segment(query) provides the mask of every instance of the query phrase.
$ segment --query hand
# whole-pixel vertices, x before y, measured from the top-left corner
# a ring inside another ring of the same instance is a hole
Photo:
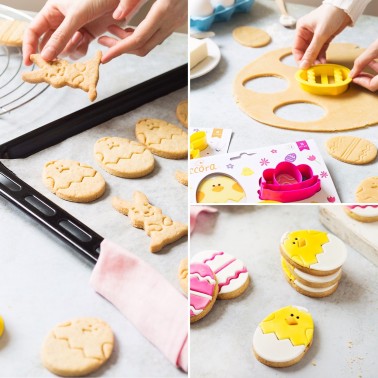
[[[297,23],[296,34],[292,51],[295,59],[301,69],[306,69],[315,64],[326,63],[326,52],[330,43],[334,38],[337,35],[349,25],[352,21],[345,11],[332,5],[324,4],[319,7],[305,16],[299,19]]]
[[[155,47],[160,44],[179,26],[187,21],[187,0],[157,0],[152,6],[145,19],[137,26],[135,30],[130,28],[123,29],[116,25],[112,25],[108,27],[108,31],[120,39],[107,36],[99,37],[98,42],[103,45],[109,47],[109,50],[103,54],[102,62],[105,63],[124,53],[129,53],[141,56],[145,56]],[[121,0],[119,6],[113,14],[118,16],[120,8],[123,12],[120,18],[128,11],[133,11],[125,5],[129,3],[127,0]]]
[[[376,60],[378,57],[378,40],[377,40],[372,44],[355,60],[354,65],[349,75],[353,78],[353,82],[361,86],[366,88],[371,91],[374,92],[378,90],[378,63]],[[369,67],[377,74],[373,75],[369,73],[362,72],[366,67]]]

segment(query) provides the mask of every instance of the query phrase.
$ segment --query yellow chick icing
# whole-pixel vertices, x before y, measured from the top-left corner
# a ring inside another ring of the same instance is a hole
[[[0,337],[1,337],[4,331],[4,322],[1,316],[0,317]]]
[[[265,318],[259,325],[264,334],[270,333],[274,333],[279,341],[280,340],[289,339],[293,346],[297,346],[302,345],[306,347],[312,342],[314,326],[311,314],[306,311],[306,310],[299,307],[291,306],[287,306],[276,311]]]

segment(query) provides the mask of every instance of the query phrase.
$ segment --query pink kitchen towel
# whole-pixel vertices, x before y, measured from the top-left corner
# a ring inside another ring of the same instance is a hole
[[[108,240],[104,240],[101,244],[101,251],[100,256],[91,276],[91,284],[96,291],[117,307],[130,322],[176,366],[187,372],[188,366],[188,348],[187,344],[189,320],[187,299],[177,290],[159,273],[144,261]]]

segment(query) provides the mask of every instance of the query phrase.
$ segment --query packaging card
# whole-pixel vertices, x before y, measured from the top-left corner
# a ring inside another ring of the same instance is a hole
[[[232,129],[210,128],[197,128],[195,129],[189,129],[190,136],[193,132],[203,131],[206,133],[206,137],[208,146],[205,150],[200,151],[200,156],[204,157],[216,155],[227,154],[232,135]]]
[[[250,150],[209,157],[203,157],[190,160],[190,203],[219,203],[240,204],[263,203],[258,194],[259,182],[264,170],[275,167],[281,162],[287,161],[296,165],[305,164],[310,165],[314,175],[318,175],[321,181],[321,190],[311,197],[297,202],[318,203],[334,203],[341,202],[329,172],[317,147],[313,140],[302,140],[296,142]]]

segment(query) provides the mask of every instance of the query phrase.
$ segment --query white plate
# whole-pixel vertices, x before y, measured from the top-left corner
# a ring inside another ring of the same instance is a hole
[[[24,12],[7,6],[2,4],[0,4],[0,18],[3,19],[7,19],[11,20],[15,19],[29,21],[33,20],[33,17],[28,14]]]
[[[215,68],[218,64],[220,60],[221,56],[220,50],[218,46],[212,40],[207,38],[203,41],[206,41],[208,52],[208,56],[206,59],[195,66],[190,70],[190,79],[194,79],[202,76],[206,74]]]

